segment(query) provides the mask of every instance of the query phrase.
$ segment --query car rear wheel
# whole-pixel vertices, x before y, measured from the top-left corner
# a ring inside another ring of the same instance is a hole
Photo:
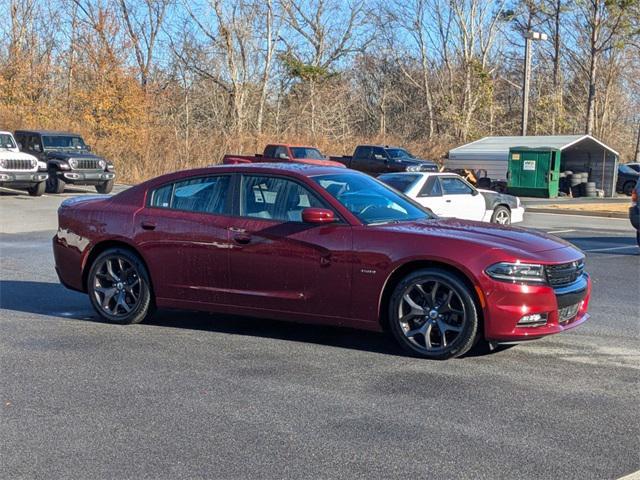
[[[42,196],[45,191],[46,186],[46,182],[44,181],[36,184],[31,187],[28,188],[28,192],[30,196]]]
[[[493,215],[492,213],[491,223],[494,223],[503,225],[507,225],[511,224],[511,212],[507,207],[503,206],[497,206],[494,210]]]
[[[114,184],[114,180],[109,180],[107,181],[102,183],[95,186],[97,192],[103,194],[107,194],[111,192],[113,188]]]
[[[102,318],[112,323],[125,324],[139,323],[152,314],[153,304],[148,273],[140,258],[132,252],[121,248],[107,249],[95,259],[88,276],[87,290],[93,307]]]
[[[398,284],[391,297],[389,309],[389,328],[395,339],[403,349],[413,355],[433,359],[446,359],[461,356],[473,347],[478,337],[479,319],[473,295],[462,279],[457,275],[446,270],[435,268],[429,268],[412,272]]]
[[[54,193],[59,194],[63,193],[66,185],[64,181],[58,178],[56,173],[55,171],[49,172],[49,176],[46,181],[46,193]]]

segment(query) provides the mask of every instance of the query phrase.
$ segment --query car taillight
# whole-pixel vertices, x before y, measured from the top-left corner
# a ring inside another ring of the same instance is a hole
[[[638,190],[636,189],[634,189],[631,196],[632,204],[635,205],[638,203]]]

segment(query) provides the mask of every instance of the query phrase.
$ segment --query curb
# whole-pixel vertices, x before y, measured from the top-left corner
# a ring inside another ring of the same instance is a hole
[[[595,211],[566,210],[560,209],[556,209],[534,208],[529,207],[525,209],[525,212],[538,213],[543,213],[563,215],[573,215],[586,216],[608,218],[617,218],[628,219],[628,213],[606,213]]]

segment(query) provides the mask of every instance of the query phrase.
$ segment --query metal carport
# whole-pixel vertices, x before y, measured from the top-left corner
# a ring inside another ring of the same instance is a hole
[[[508,167],[509,149],[514,147],[539,148],[549,148],[556,149],[561,151],[560,171],[589,172],[589,181],[596,182],[596,188],[604,190],[606,196],[614,196],[615,190],[619,153],[590,135],[560,135],[556,136],[498,136],[486,137],[450,150],[444,165],[450,169],[468,169],[476,171],[483,169],[487,171],[487,176],[493,179],[500,180],[506,179]]]

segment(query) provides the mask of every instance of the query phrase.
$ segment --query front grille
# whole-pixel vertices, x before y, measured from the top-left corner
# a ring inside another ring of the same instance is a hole
[[[86,170],[93,170],[98,169],[100,168],[98,162],[98,160],[92,159],[75,159],[74,165],[73,169]]]
[[[548,282],[551,286],[560,287],[568,285],[576,281],[582,274],[584,270],[584,263],[583,259],[578,261],[553,265],[547,265],[545,268]]]
[[[32,170],[34,167],[31,160],[25,159],[8,159],[3,161],[3,165],[6,170]]]

